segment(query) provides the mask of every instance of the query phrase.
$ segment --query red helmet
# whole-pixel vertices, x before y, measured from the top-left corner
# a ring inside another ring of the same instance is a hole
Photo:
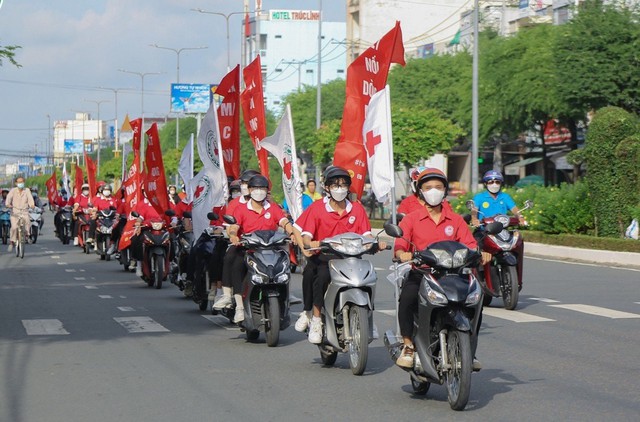
[[[414,194],[418,194],[418,190],[416,184],[417,183],[419,174],[427,167],[420,166],[418,167],[411,168],[409,169],[410,185],[411,189]]]
[[[419,190],[420,186],[425,182],[430,179],[440,179],[444,183],[445,189],[448,189],[448,181],[447,177],[444,172],[439,169],[435,168],[431,168],[427,167],[422,170],[417,177],[416,185],[416,189]]]

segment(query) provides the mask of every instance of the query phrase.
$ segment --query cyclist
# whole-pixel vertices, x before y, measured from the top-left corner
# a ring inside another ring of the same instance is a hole
[[[5,202],[5,206],[11,210],[11,220],[10,239],[11,241],[8,247],[8,251],[11,252],[18,239],[18,224],[21,216],[25,230],[27,239],[30,234],[30,224],[25,223],[29,220],[28,209],[34,207],[35,205],[31,192],[25,188],[25,184],[23,176],[15,179],[16,187],[12,188],[8,193]]]

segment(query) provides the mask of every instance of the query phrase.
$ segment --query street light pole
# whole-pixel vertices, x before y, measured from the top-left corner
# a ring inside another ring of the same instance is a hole
[[[114,93],[115,101],[115,107],[114,130],[114,152],[116,157],[118,156],[119,146],[119,137],[118,114],[118,92],[125,90],[132,90],[129,88],[117,88],[99,87],[100,89],[109,90]]]
[[[46,171],[46,167],[50,165],[53,166],[54,161],[52,156],[50,162],[50,155],[52,155],[55,148],[51,148],[51,144],[52,140],[51,135],[51,117],[48,113],[46,116],[48,119],[48,136],[47,145],[48,145],[46,149],[47,153],[47,166],[45,166],[45,173]]]
[[[141,117],[142,121],[141,130],[141,151],[145,150],[144,149],[144,140],[145,142],[144,133],[145,120],[144,115],[144,77],[148,75],[158,75],[162,72],[136,72],[123,69],[117,69],[119,71],[132,74],[137,75],[141,77]],[[144,160],[144,156],[142,153],[140,156],[141,160],[141,165]]]
[[[472,72],[472,143],[471,166],[471,193],[477,190],[479,178],[478,157],[479,143],[478,134],[479,132],[478,123],[478,61],[479,47],[478,0],[474,0],[473,23],[473,49]]]
[[[221,16],[225,18],[226,26],[226,32],[227,54],[227,72],[231,71],[230,70],[230,37],[229,22],[229,18],[233,15],[239,14],[243,14],[246,12],[233,12],[226,14],[220,12],[216,12],[206,11],[202,9],[190,9],[193,11],[206,14],[211,14]]]
[[[100,119],[100,104],[111,101],[107,100],[85,100],[83,101],[94,103],[97,105],[97,109],[98,113],[97,112],[98,122],[98,140],[97,145],[98,143],[97,156],[97,166],[96,175],[100,174],[100,153],[101,149],[102,129],[102,122]]]

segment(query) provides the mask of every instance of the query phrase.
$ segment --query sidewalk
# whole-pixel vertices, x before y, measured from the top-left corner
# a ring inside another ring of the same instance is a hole
[[[616,266],[640,268],[640,253],[610,251],[567,247],[543,244],[537,243],[525,242],[525,256],[532,256],[563,260],[567,260]]]

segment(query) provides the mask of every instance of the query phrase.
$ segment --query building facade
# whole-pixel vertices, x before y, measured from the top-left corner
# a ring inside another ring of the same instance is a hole
[[[92,120],[90,114],[81,112],[76,114],[73,120],[59,120],[54,122],[54,161],[57,165],[69,157],[74,157],[77,155],[82,155],[85,151],[89,153],[93,152],[93,147],[98,139],[104,139],[105,135],[104,121]]]

